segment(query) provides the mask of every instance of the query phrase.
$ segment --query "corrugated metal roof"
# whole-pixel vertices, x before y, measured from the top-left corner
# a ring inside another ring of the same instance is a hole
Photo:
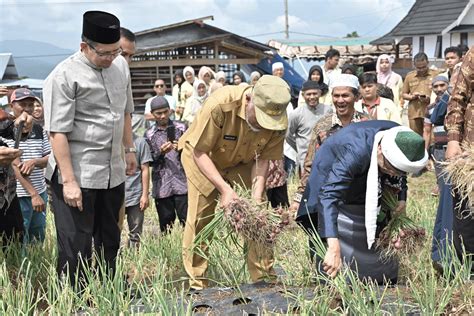
[[[440,34],[448,27],[455,22],[467,7],[473,0],[417,0],[408,13],[391,31],[382,37],[370,43],[375,44],[384,44],[392,42],[396,39],[401,39],[410,36],[436,34]]]
[[[210,42],[228,38],[237,44],[252,49],[263,52],[272,49],[264,44],[238,35],[205,23],[202,21],[206,19],[212,19],[212,16],[202,18],[195,19],[142,31],[135,33],[137,46],[137,55],[147,51],[158,51],[170,49],[176,47],[180,47],[191,46],[196,43],[201,44],[203,41]]]
[[[372,40],[375,40],[375,37],[357,37],[355,38],[337,38],[331,39],[323,38],[325,39],[307,40],[300,40],[302,41],[294,40],[275,40],[283,44],[293,47],[300,46],[340,46],[363,45],[369,45]]]
[[[299,42],[295,41],[284,41],[270,40],[268,45],[276,49],[280,55],[286,58],[293,58],[324,59],[327,51],[332,48],[339,50],[342,58],[356,58],[360,59],[369,58],[374,58],[382,54],[395,54],[395,46],[391,44],[387,45],[374,45],[370,44],[370,38],[343,38],[341,39],[337,39],[314,41],[303,41]],[[400,57],[409,56],[411,52],[411,48],[409,44],[400,45],[399,51]]]
[[[43,87],[44,80],[40,79],[36,79],[26,78],[25,79],[9,80],[0,80],[0,85],[16,87],[28,87],[29,89],[36,90],[41,90]]]
[[[0,80],[7,79],[11,79],[18,78],[18,73],[11,53],[0,53]]]

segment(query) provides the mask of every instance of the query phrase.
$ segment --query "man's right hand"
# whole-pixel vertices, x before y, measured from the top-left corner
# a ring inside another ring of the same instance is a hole
[[[295,218],[298,211],[300,204],[299,202],[293,201],[289,208],[289,212],[295,216]]]
[[[172,150],[174,149],[173,143],[169,141],[167,141],[167,142],[160,146],[160,150],[162,154],[166,154]]]
[[[462,153],[462,150],[458,141],[449,141],[447,147],[446,151],[445,156],[447,160],[454,158]]]
[[[327,238],[328,247],[323,263],[323,269],[330,277],[334,278],[342,266],[341,252],[339,240],[336,238]]]
[[[5,167],[9,165],[17,158],[21,157],[22,153],[22,151],[21,150],[7,147],[0,147],[0,166],[5,166]]]
[[[8,88],[5,86],[0,86],[0,97],[6,96],[8,93]]]
[[[411,94],[411,100],[415,100],[420,98],[420,94],[419,92],[415,92]]]
[[[225,190],[221,195],[221,202],[220,202],[222,207],[225,208],[232,200],[237,199],[239,198],[235,191],[231,188],[229,186],[229,189]]]
[[[72,207],[76,207],[81,211],[83,210],[82,197],[82,192],[77,182],[75,181],[70,181],[72,182],[67,182],[63,184],[63,194],[64,200],[66,204]]]

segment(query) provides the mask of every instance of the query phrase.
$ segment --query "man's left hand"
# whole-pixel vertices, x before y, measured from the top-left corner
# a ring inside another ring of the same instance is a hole
[[[394,213],[397,214],[404,214],[406,211],[406,201],[399,201],[398,205],[395,210]]]
[[[140,203],[140,209],[141,211],[145,211],[149,206],[149,199],[148,195],[145,195],[145,194],[141,196]]]
[[[20,163],[18,167],[19,167],[21,174],[25,176],[29,176],[32,172],[36,166],[36,161],[35,159],[31,159],[31,160],[24,161]]]
[[[133,175],[136,172],[137,168],[137,164],[136,157],[135,153],[127,153],[125,154],[126,168],[126,175],[129,176]]]

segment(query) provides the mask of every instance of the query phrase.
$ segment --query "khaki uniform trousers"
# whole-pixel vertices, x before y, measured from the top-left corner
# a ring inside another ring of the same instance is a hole
[[[207,260],[193,251],[194,241],[197,234],[211,221],[217,205],[218,193],[217,189],[214,189],[209,196],[204,196],[192,182],[188,180],[188,210],[183,239],[183,261],[185,269],[190,278],[190,287],[196,289],[202,289],[208,286],[208,281],[204,276],[208,266]],[[275,279],[275,274],[273,267],[273,249],[265,249],[254,242],[250,241],[246,241],[248,251],[247,258],[247,265],[252,281],[255,282],[266,279]],[[237,183],[248,188],[251,188],[251,164],[246,165],[242,164],[231,169],[230,171],[223,174],[223,178],[231,184]],[[201,245],[201,249],[207,254],[207,250],[205,245]]]
[[[410,118],[409,121],[409,127],[415,132],[421,136],[423,136],[424,120],[424,118]]]

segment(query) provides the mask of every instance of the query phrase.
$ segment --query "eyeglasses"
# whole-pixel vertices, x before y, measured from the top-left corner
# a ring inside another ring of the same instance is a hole
[[[156,88],[163,88],[164,86],[164,84],[159,84],[154,86]]]
[[[86,44],[100,57],[116,57],[122,53],[122,49],[120,47],[118,50],[111,52],[99,52],[94,46],[89,43]]]

